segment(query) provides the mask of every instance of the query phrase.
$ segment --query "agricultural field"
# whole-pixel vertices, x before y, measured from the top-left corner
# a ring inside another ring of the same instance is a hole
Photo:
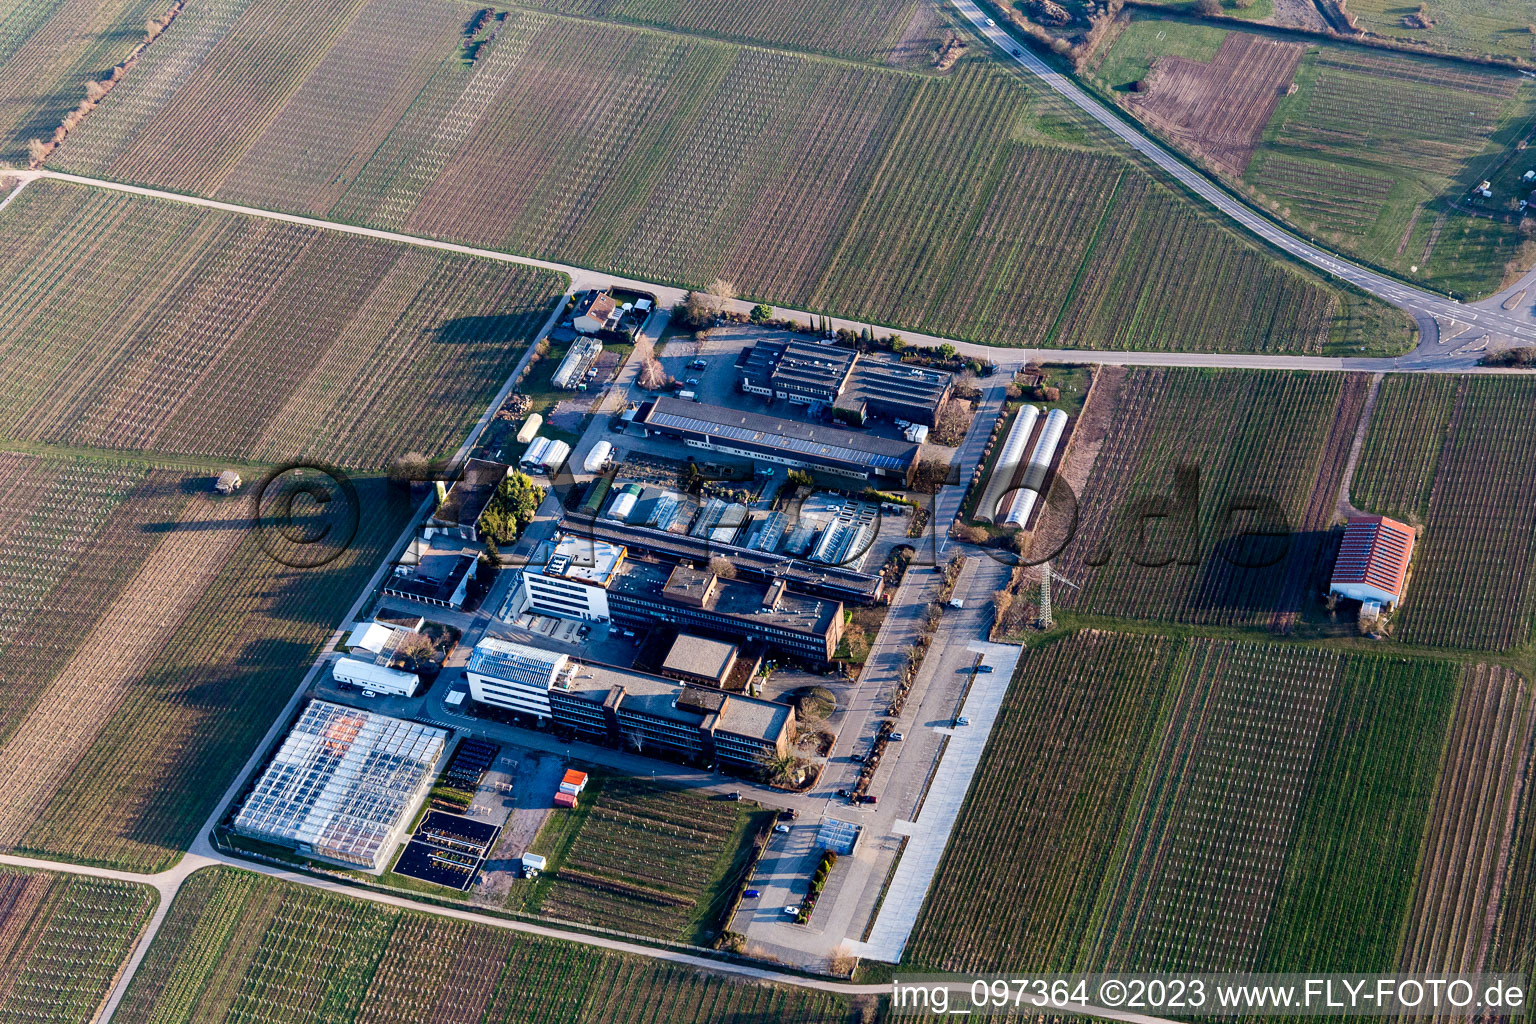
[[[12,0],[0,13],[0,163],[25,164],[28,158],[28,139],[51,137],[62,118],[86,96],[87,82],[104,77],[144,39],[146,21],[164,15],[174,0]]]
[[[1429,0],[1426,7],[1434,24],[1430,29],[1409,29],[1404,24],[1403,18],[1420,10],[1418,4],[1399,0],[1349,0],[1348,10],[1359,18],[1360,27],[1373,33],[1449,53],[1478,57],[1486,56],[1536,65],[1536,32],[1531,32],[1532,10],[1524,0]]]
[[[853,1024],[855,1011],[843,997],[746,981],[497,928],[386,907],[236,870],[217,868],[196,873],[182,889],[114,1019],[129,1024],[216,1024],[220,1022],[325,1020],[342,1024],[417,1024],[422,1021],[459,1021],[498,1024],[678,1022],[771,1020],[805,1024]]]
[[[48,166],[574,263],[657,281],[702,286],[720,279],[767,301],[999,344],[1246,351],[1401,351],[1410,341],[1409,324],[1384,308],[1282,264],[1146,176],[1051,99],[976,54],[942,77],[516,9],[476,31],[473,49],[436,0],[249,7],[227,0],[187,13],[53,156]],[[406,55],[384,59],[412,32],[426,42]]]
[[[1198,638],[1185,640],[1088,631],[1051,641],[1025,654],[907,953],[908,966],[969,972],[1028,962],[1040,969],[1210,970],[1390,969],[1425,950],[1469,942],[1468,927],[1486,944],[1490,901],[1498,903],[1498,853],[1510,842],[1514,824],[1504,756],[1528,757],[1529,687],[1511,672],[1430,661]],[[1462,860],[1479,866],[1479,883],[1460,892],[1446,881]],[[1472,822],[1458,850],[1446,847],[1445,832],[1457,818]],[[1424,937],[1400,950],[1405,932]]]
[[[1328,534],[1342,477],[1369,390],[1366,376],[1225,370],[1132,369],[1093,391],[1089,413],[1111,423],[1080,486],[1076,532],[1057,558],[1056,567],[1082,588],[1059,590],[1059,608],[1076,614],[1211,625],[1264,627],[1288,633],[1326,588]]]
[[[774,815],[749,806],[685,793],[644,780],[593,772],[576,809],[555,809],[532,849],[547,856],[550,869],[537,881],[515,883],[508,906],[569,921],[707,945],[717,937],[721,919],[735,893],[757,833],[770,827]],[[643,859],[634,855],[641,848],[647,852]]]
[[[228,781],[232,765],[243,763],[406,520],[407,502],[378,479],[356,479],[362,509],[354,542],[322,568],[294,569],[274,560],[244,498],[214,496],[208,473],[91,457],[50,458],[0,455],[0,586],[5,608],[0,653],[7,665],[0,733],[0,847],[145,870],[163,869],[190,842]]]
[[[913,31],[922,31],[934,19],[931,0],[881,0],[864,6],[843,0],[812,0],[802,3],[768,3],[747,7],[720,0],[532,0],[526,5],[556,13],[672,29],[692,34],[832,54],[864,60],[888,60]]]
[[[42,180],[29,185],[0,216],[0,300],[11,338],[0,350],[0,438],[57,445],[224,457],[269,463],[308,458],[354,467],[380,467],[407,450],[442,455],[457,446],[517,361],[521,347],[545,320],[562,285],[556,275],[488,261]]]
[[[1533,583],[1536,537],[1528,512],[1536,498],[1536,473],[1520,439],[1536,428],[1536,410],[1522,381],[1512,379],[1387,377],[1384,382],[1350,494],[1352,505],[1367,513],[1392,515],[1420,529],[1408,588],[1394,624],[1394,635],[1407,642],[1449,647],[1507,649],[1529,641],[1536,607]]]
[[[1156,17],[1132,20],[1105,50],[1095,73],[1098,82],[1137,116],[1275,213],[1331,247],[1436,289],[1472,296],[1494,292],[1514,269],[1531,263],[1515,214],[1523,165],[1516,146],[1536,132],[1536,85],[1512,72],[1440,60],[1324,44]],[[1464,204],[1470,190],[1486,177],[1494,181],[1495,198],[1479,208]]]
[[[60,1024],[85,1024],[92,1019],[158,900],[155,891],[147,886],[102,879],[0,867],[0,1019],[6,1022],[45,1021]]]

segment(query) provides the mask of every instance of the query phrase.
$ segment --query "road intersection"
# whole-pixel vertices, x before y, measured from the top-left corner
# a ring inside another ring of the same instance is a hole
[[[1314,245],[1259,213],[1045,63],[991,21],[972,0],[953,0],[957,10],[987,39],[1020,66],[1198,197],[1258,238],[1332,278],[1347,283],[1409,313],[1420,327],[1420,339],[1413,352],[1397,358],[1347,358],[1253,354],[1004,349],[905,331],[910,343],[934,346],[949,343],[962,353],[992,359],[1005,371],[1030,362],[1388,372],[1522,372],[1476,366],[1487,350],[1536,343],[1536,271],[1489,299],[1467,305],[1370,270]],[[160,903],[96,1020],[109,1022],[186,877],[207,866],[228,864],[374,902],[767,981],[850,995],[885,995],[890,986],[844,983],[453,908],[437,906],[228,856],[211,845],[208,836],[325,664],[323,657],[311,667],[283,714],[232,783],[192,847],[174,867],[158,874],[142,874],[0,854],[0,864],[118,879],[155,887]],[[653,292],[664,307],[681,301],[684,289],[635,280],[575,266],[402,234],[215,201],[156,189],[43,170],[6,173],[18,185],[0,201],[1,211],[33,180],[48,178],[236,213],[546,269],[568,275],[572,291],[607,285]],[[885,954],[898,953],[912,922],[881,917],[869,942]],[[1134,1024],[1170,1024],[1159,1019],[1097,1007],[1061,1008]],[[466,454],[517,379],[515,370],[458,454]],[[393,561],[392,551],[343,621],[354,619]],[[942,843],[934,854],[912,862],[908,870],[931,878]],[[941,505],[934,521],[940,532],[959,509]],[[957,459],[964,472],[975,461],[984,438]],[[954,771],[973,770],[979,747],[954,763]],[[984,394],[987,409],[1001,401],[1001,383]],[[831,326],[863,329],[864,322],[832,318]],[[780,315],[809,322],[809,313],[780,308]],[[956,806],[925,808],[944,818],[958,811]],[[980,617],[979,602],[968,602],[966,620]],[[1002,696],[985,688],[978,696],[989,704]],[[414,523],[395,546],[400,549],[414,533]],[[978,727],[971,736],[984,743],[987,730]],[[745,311],[750,304],[735,301],[731,307]],[[967,787],[957,784],[958,800]],[[1004,684],[1012,673],[998,673]]]

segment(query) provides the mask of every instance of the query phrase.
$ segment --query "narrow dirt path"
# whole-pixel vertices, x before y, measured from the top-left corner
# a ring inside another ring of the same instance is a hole
[[[1339,488],[1336,509],[1337,516],[1344,519],[1365,514],[1351,504],[1350,491],[1352,480],[1361,456],[1384,374],[1377,373],[1372,376]]]

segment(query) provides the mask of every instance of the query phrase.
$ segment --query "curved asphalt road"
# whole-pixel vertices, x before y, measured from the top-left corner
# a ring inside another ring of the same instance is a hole
[[[1536,343],[1536,318],[1485,306],[1472,307],[1359,266],[1298,237],[1258,213],[1121,117],[1062,73],[1056,72],[1000,27],[971,0],[951,0],[958,11],[986,38],[1016,62],[1123,142],[1249,232],[1328,275],[1347,282],[1412,315],[1420,327],[1420,343],[1414,352],[1391,362],[1399,369],[1439,367],[1448,364],[1474,363],[1481,349],[1468,353],[1463,345],[1441,344],[1439,327],[1453,322],[1469,327],[1467,339],[1484,337],[1496,347]]]

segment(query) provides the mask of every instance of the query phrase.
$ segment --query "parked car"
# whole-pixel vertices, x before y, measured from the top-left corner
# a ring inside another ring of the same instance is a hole
[[[846,789],[838,789],[836,792],[836,796],[844,798],[850,798],[851,796],[850,792]]]
[[[724,798],[728,801],[741,801],[741,793],[738,791],[732,791],[725,794]]]
[[[898,731],[890,734],[889,738],[891,741],[898,742],[904,740],[904,733]]]
[[[994,670],[992,666],[984,664],[978,664],[975,670],[977,673],[986,674],[992,673]]]
[[[956,598],[952,598],[949,602],[950,607],[957,609],[960,609],[964,607],[964,603],[963,599]]]
[[[379,695],[374,691],[365,689],[361,691],[361,695],[365,698],[374,698]]]
[[[849,755],[851,760],[858,763],[863,763],[865,760],[865,755],[856,752]]]
[[[778,820],[794,820],[799,818],[799,812],[795,809],[791,808],[789,809],[783,809],[778,812]]]
[[[788,916],[798,917],[800,910],[799,905],[792,905],[783,907],[783,913]]]
[[[964,716],[961,716],[956,719],[955,724],[958,727],[965,727],[970,725],[970,721],[968,717]]]
[[[774,832],[781,834],[789,834],[791,830],[788,825],[780,824],[776,824],[773,828]]]
[[[700,379],[696,377],[691,377],[686,379],[686,384],[691,387],[696,386],[700,384]]]
[[[755,889],[746,889],[743,894],[743,899],[754,899],[760,897],[761,894],[759,890]]]
[[[865,794],[859,797],[859,802],[866,804],[873,805],[877,804],[878,800],[877,796],[870,794]]]

